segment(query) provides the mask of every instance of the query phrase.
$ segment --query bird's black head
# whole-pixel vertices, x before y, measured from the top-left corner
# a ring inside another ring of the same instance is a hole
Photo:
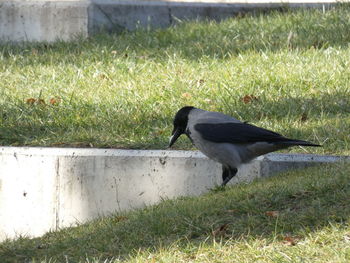
[[[185,133],[188,121],[188,116],[191,110],[195,108],[191,106],[186,106],[182,108],[176,113],[173,123],[174,127],[172,133],[172,135],[169,142],[169,147],[171,147],[176,141],[181,134]]]

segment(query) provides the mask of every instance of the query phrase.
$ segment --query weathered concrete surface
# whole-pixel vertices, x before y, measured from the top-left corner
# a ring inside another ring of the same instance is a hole
[[[218,20],[233,16],[239,13],[252,12],[259,10],[269,10],[288,6],[293,7],[315,7],[328,9],[336,0],[315,0],[295,1],[269,0],[257,1],[227,0],[210,0],[206,1],[196,0],[145,1],[119,0],[40,0],[35,1],[11,0],[0,0],[0,41],[42,41],[71,40],[79,36],[86,37],[102,30],[113,31],[133,30],[139,27],[147,27],[154,28],[170,26],[179,20],[200,19],[213,19]]]
[[[319,164],[326,163],[330,163],[346,161],[350,161],[350,156],[330,156],[306,154],[268,154],[259,158],[261,166],[260,169],[260,176],[264,177],[267,176],[293,169],[300,169]]]
[[[201,194],[221,183],[221,169],[220,165],[208,159],[198,152],[186,151],[150,151],[95,149],[37,148],[0,147],[0,240],[16,237],[20,235],[39,236],[50,230],[54,230],[88,220],[117,211],[130,210],[159,202],[160,200],[182,196],[192,196]],[[237,176],[233,179],[232,183],[252,180],[257,177],[268,176],[274,173],[288,169],[302,167],[312,164],[334,162],[350,158],[330,156],[298,155],[284,154],[271,154],[259,158],[241,168]]]
[[[266,11],[289,6],[290,8],[305,7],[321,8],[328,9],[337,1],[333,0],[325,1],[321,0],[291,1],[272,0],[272,1],[265,0],[261,1],[212,0],[205,1],[189,0],[184,1],[180,0],[160,1],[162,0],[148,1],[110,0],[92,0],[92,4],[89,8],[89,34],[93,34],[101,30],[113,31],[134,30],[140,27],[152,28],[167,27],[181,21],[200,19],[220,20],[240,14],[249,12]]]
[[[56,219],[57,213],[56,208],[57,196],[56,173],[56,156],[29,155],[17,154],[14,153],[10,155],[6,154],[0,154],[0,241],[6,237],[14,237],[21,235],[40,236],[50,229],[56,229]]]
[[[198,195],[206,191],[218,183],[220,178],[215,176],[220,170],[219,165],[204,158],[199,152],[135,151],[122,150],[86,149],[21,148],[5,147],[0,149],[0,240],[8,237],[12,238],[21,234],[33,236],[41,235],[49,230],[72,225],[92,219],[116,211],[132,209],[155,203],[163,199],[172,198],[179,196]]]
[[[218,183],[219,178],[215,176],[220,168],[216,163],[206,161],[200,154],[194,152],[186,153],[151,151],[109,151],[102,155],[84,156],[64,156],[58,157],[59,166],[60,196],[58,222],[58,226],[66,226],[78,221],[82,222],[88,219],[107,214],[114,211],[124,211],[156,203],[163,199],[192,195],[199,195]]]
[[[0,1],[0,41],[44,41],[69,40],[78,36],[86,37],[88,34],[88,10],[89,3],[84,1],[72,1],[68,2],[62,1]]]

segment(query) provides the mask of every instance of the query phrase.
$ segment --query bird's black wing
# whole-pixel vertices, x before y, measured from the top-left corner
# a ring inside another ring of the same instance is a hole
[[[194,126],[195,130],[199,132],[203,139],[219,143],[247,143],[262,142],[279,143],[283,142],[294,141],[284,137],[281,135],[272,131],[255,126],[250,124],[244,123],[199,123]]]

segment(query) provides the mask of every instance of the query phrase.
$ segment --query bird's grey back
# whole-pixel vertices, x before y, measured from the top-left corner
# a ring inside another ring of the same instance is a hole
[[[230,116],[217,112],[211,112],[195,108],[190,112],[189,117],[189,119],[191,123],[235,123],[240,123],[242,122]]]
[[[195,125],[201,123],[206,124],[213,123],[211,124],[220,123],[240,123],[242,122],[230,116],[217,112],[212,112],[194,108],[189,114],[189,119],[188,123],[187,128],[190,134],[190,138],[199,150],[211,159],[221,163],[232,164],[238,166],[242,161],[240,157],[239,153],[232,145],[223,143],[219,144],[204,140],[198,131],[194,127]]]

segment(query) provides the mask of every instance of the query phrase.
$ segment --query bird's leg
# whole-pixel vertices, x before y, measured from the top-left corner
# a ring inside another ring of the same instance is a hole
[[[224,166],[221,167],[223,167],[223,171],[222,176],[223,182],[221,186],[225,186],[236,174],[238,170],[237,168],[233,168]]]
[[[223,165],[222,166],[222,180],[225,181],[227,177],[228,179],[229,175],[230,171],[229,173],[229,168],[227,166]]]

